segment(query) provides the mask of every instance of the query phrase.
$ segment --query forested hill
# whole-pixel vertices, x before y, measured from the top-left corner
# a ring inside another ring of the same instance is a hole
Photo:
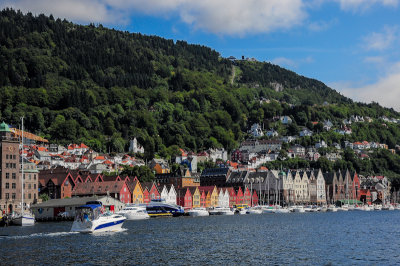
[[[84,142],[96,150],[126,151],[128,139],[135,137],[145,146],[146,157],[151,158],[156,152],[161,156],[171,155],[177,146],[197,151],[212,147],[224,147],[231,151],[243,139],[251,124],[257,122],[261,123],[278,115],[291,115],[300,126],[310,122],[324,119],[339,120],[354,114],[374,117],[399,115],[393,111],[383,108],[376,104],[366,105],[355,103],[318,81],[300,76],[292,72],[268,63],[240,61],[232,62],[221,57],[218,52],[204,46],[188,44],[183,41],[168,40],[158,37],[124,32],[93,25],[83,26],[44,15],[35,16],[8,9],[0,12],[0,118],[10,124],[18,125],[20,116],[25,115],[27,129],[58,143]],[[324,109],[320,108],[325,101],[333,105]],[[277,100],[265,103],[264,99]],[[392,137],[396,139],[400,137],[393,133]]]

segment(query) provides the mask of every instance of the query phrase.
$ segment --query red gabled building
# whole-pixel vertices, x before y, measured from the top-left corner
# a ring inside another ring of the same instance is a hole
[[[232,187],[228,188],[227,188],[229,195],[229,206],[232,207],[236,204],[236,199],[237,197],[235,189]]]
[[[177,204],[183,207],[184,207],[185,211],[187,209],[192,209],[193,202],[192,197],[192,191],[188,188],[182,188],[177,191],[177,195],[181,195],[177,197]]]
[[[74,196],[94,196],[92,195],[103,196],[108,195],[125,203],[131,203],[131,197],[132,193],[125,181],[107,181],[105,182],[96,182],[80,183],[76,185],[73,192]]]
[[[248,187],[246,187],[245,190],[243,197],[244,198],[243,203],[248,205],[251,206],[251,196],[252,196],[250,191]]]
[[[256,206],[259,205],[259,199],[257,193],[257,192],[255,189],[252,196],[252,206]]]
[[[236,204],[244,204],[244,195],[242,190],[240,186],[239,188],[236,196]]]
[[[361,189],[360,182],[357,172],[355,172],[351,174],[352,178],[352,184],[353,188],[352,190],[353,192],[352,199],[360,200],[361,193],[360,192]]]
[[[149,204],[150,202],[150,193],[148,188],[146,186],[143,191],[143,200],[145,204]]]
[[[206,205],[206,192],[203,190],[201,190],[200,193],[201,193],[200,202],[200,207],[204,207],[205,209]]]
[[[75,185],[75,179],[68,168],[60,167],[51,169],[39,171],[39,194],[47,194],[52,199],[60,199],[68,197],[72,197],[72,191]]]

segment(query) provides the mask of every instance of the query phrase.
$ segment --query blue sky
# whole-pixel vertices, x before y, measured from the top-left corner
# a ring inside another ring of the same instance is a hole
[[[100,23],[108,27],[178,40],[185,40],[190,43],[206,45],[220,52],[222,56],[253,57],[261,61],[268,61],[294,71],[302,75],[320,80],[345,95],[355,100],[365,102],[376,101],[387,107],[393,107],[400,112],[400,0],[200,0],[78,0],[19,0],[11,1],[7,0],[0,2],[0,8],[8,6],[25,12],[30,11],[35,14],[51,14],[77,23],[86,24],[90,22]]]

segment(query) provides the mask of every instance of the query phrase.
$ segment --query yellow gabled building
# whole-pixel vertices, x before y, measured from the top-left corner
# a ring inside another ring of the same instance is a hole
[[[201,195],[200,191],[198,187],[197,188],[196,186],[195,191],[192,196],[193,202],[192,207],[195,208],[201,207],[201,200],[200,202]]]
[[[199,190],[201,190],[205,191],[206,195],[205,207],[214,207],[218,206],[218,200],[219,196],[218,191],[216,186],[208,186],[206,187],[199,187]]]

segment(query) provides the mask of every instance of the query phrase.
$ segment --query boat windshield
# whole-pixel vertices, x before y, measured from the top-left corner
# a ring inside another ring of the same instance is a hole
[[[76,211],[75,220],[77,220],[83,222],[88,221],[92,221],[97,219],[101,213],[101,208],[94,208],[96,209],[88,208],[77,208]]]

